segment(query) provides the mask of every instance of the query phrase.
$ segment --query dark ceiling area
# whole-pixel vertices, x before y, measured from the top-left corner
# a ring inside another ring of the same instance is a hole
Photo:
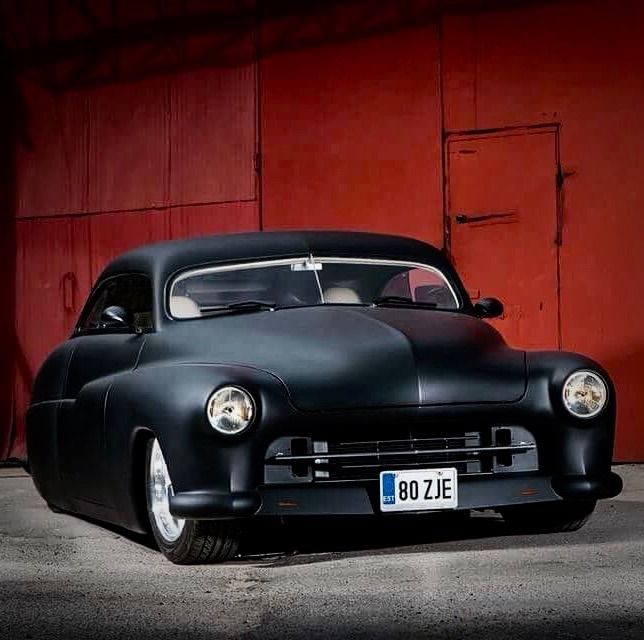
[[[483,10],[532,3],[536,0],[398,0],[138,0],[0,0],[0,26],[9,61],[17,72],[27,75],[52,91],[58,91],[91,85],[134,80],[181,69],[239,64],[260,55],[264,56],[288,50],[373,36],[380,33],[413,27],[432,22],[441,11],[477,8]]]

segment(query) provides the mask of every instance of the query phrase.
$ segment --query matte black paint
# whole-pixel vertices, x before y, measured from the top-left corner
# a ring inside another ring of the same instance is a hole
[[[322,307],[307,307],[177,322],[162,333],[148,336],[138,364],[142,367],[157,362],[231,362],[268,371],[277,376],[287,388],[292,402],[297,408],[306,411],[392,406],[481,402],[511,402],[522,398],[526,385],[524,352],[510,350],[497,331],[487,324],[461,313],[394,308],[373,308],[327,305]]]
[[[139,531],[146,529],[145,513],[140,507],[144,441],[155,434],[167,460],[176,496],[170,506],[177,516],[199,518],[248,516],[258,513],[289,513],[274,492],[262,488],[264,457],[268,444],[281,435],[326,436],[350,432],[391,437],[414,424],[524,425],[536,436],[542,468],[535,480],[550,487],[530,501],[556,496],[588,499],[613,496],[621,490],[621,480],[611,472],[615,414],[615,391],[608,375],[597,363],[577,354],[554,352],[526,352],[510,349],[496,330],[476,317],[461,281],[439,251],[416,240],[370,234],[331,232],[291,232],[236,235],[154,245],[126,254],[108,266],[99,280],[124,272],[148,274],[153,281],[156,331],[142,334],[115,332],[73,336],[50,355],[37,376],[27,420],[28,451],[34,480],[44,499],[58,507],[102,519]],[[396,258],[435,265],[446,273],[464,303],[460,312],[337,305],[278,310],[174,322],[165,313],[166,284],[173,273],[198,264],[310,255]],[[257,416],[249,432],[229,439],[215,432],[205,420],[205,401],[217,387],[232,383],[246,388],[257,400]],[[561,402],[561,388],[568,374],[583,368],[595,369],[606,379],[611,394],[607,408],[593,420],[579,420],[567,413]],[[375,512],[374,486],[317,487],[297,513]],[[522,496],[491,498],[489,481],[468,486],[471,503],[496,507]]]

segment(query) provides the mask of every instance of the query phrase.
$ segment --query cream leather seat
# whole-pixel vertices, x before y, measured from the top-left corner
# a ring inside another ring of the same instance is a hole
[[[178,319],[183,319],[199,317],[202,315],[199,307],[195,301],[188,297],[184,296],[171,296],[169,306],[171,315]]]
[[[346,287],[330,287],[324,291],[324,299],[326,303],[341,304],[359,304],[361,301],[357,293],[353,289]]]

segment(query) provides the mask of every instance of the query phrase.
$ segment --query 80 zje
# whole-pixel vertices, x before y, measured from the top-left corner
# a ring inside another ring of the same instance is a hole
[[[407,481],[401,480],[398,484],[398,497],[400,501],[412,500],[413,501],[418,500],[420,491],[424,491],[424,500],[434,500],[439,499],[444,500],[448,500],[452,498],[452,478],[440,478],[436,480],[432,479],[423,479],[424,486],[421,488],[417,480]]]

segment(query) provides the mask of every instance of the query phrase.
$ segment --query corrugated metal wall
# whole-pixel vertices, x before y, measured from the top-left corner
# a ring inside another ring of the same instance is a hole
[[[641,126],[641,106],[644,102],[644,41],[639,34],[644,20],[643,2],[620,2],[618,6],[606,0],[595,0],[504,11],[452,16],[444,19],[444,74],[446,129],[480,129],[548,122],[560,122],[560,156],[565,179],[563,190],[563,233],[561,249],[561,316],[562,348],[584,352],[602,362],[614,377],[618,391],[618,423],[616,453],[619,460],[644,460],[644,422],[639,403],[644,385],[644,267],[644,215],[644,183],[640,157],[644,142],[644,131]]]
[[[421,29],[398,32],[357,42],[335,44],[272,56],[262,63],[262,123],[264,198],[264,221],[266,228],[299,227],[344,228],[394,232],[416,236],[441,245],[442,237],[440,93],[438,36],[436,25]]]
[[[644,385],[644,314],[642,257],[644,192],[637,159],[642,146],[639,107],[644,102],[644,45],[638,31],[644,17],[642,3],[623,2],[618,13],[608,0],[593,0],[498,11],[458,12],[426,26],[268,55],[261,60],[259,103],[255,64],[200,70],[53,96],[28,84],[25,88],[31,110],[31,148],[21,148],[17,157],[17,228],[16,329],[19,341],[15,370],[16,412],[20,420],[31,376],[49,348],[65,336],[93,279],[108,259],[131,246],[157,239],[260,228],[259,189],[255,166],[258,137],[262,143],[262,214],[265,228],[322,227],[367,229],[410,234],[441,245],[443,232],[443,132],[558,122],[561,159],[565,173],[561,259],[561,330],[563,347],[588,353],[604,362],[616,380],[620,396],[617,458],[624,460],[644,459],[644,421],[638,411],[638,392]],[[24,454],[22,437],[14,442],[13,454]]]
[[[17,336],[13,386],[15,423],[19,426],[10,455],[24,456],[23,414],[34,373],[48,352],[69,333],[93,281],[111,258],[126,250],[145,243],[204,234],[259,229],[256,164],[256,72],[254,64],[233,68],[187,72],[172,76],[54,95],[27,82],[23,88],[31,117],[30,144],[17,147],[16,294],[15,329]],[[6,440],[0,459],[8,454]]]
[[[263,63],[264,218],[267,228],[310,226],[371,229],[407,233],[441,244],[443,217],[439,129],[450,132],[559,123],[562,169],[567,176],[562,191],[563,232],[560,259],[561,347],[586,353],[604,363],[616,381],[619,399],[616,457],[620,460],[644,460],[644,422],[637,402],[644,384],[644,277],[642,251],[644,240],[644,183],[638,159],[644,143],[644,132],[638,124],[644,102],[644,43],[638,31],[644,20],[644,4],[633,1],[619,2],[619,11],[609,0],[594,0],[494,11],[471,11],[445,15],[433,28],[417,29],[354,44],[331,45],[323,49],[283,54]]]

